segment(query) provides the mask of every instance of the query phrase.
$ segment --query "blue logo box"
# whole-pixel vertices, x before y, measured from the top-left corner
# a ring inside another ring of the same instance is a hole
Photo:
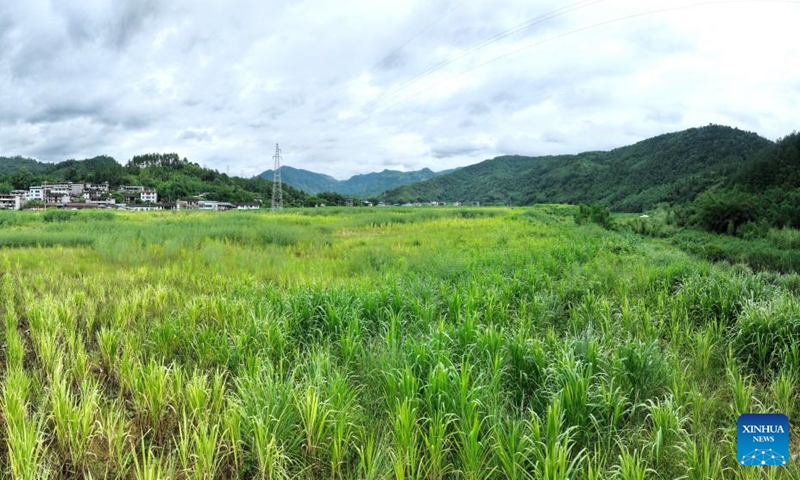
[[[739,417],[737,424],[737,459],[740,465],[749,466],[782,466],[787,464],[790,459],[789,450],[789,421],[786,415],[780,414],[744,414]]]

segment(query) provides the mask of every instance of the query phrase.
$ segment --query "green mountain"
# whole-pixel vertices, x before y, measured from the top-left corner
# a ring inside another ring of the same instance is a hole
[[[333,192],[343,195],[365,198],[376,196],[390,189],[409,184],[433,178],[451,172],[451,170],[436,173],[427,168],[418,171],[404,172],[392,170],[385,170],[366,174],[356,175],[346,180],[340,181],[326,175],[282,165],[281,170],[281,178],[283,182],[312,194],[324,192]],[[272,180],[273,176],[273,170],[268,170],[260,174],[261,178]]]
[[[732,184],[742,186],[748,190],[755,193],[776,189],[787,191],[800,189],[800,133],[795,132],[779,140],[774,144],[757,153],[743,165],[739,172],[732,180]]]
[[[662,135],[611,151],[540,157],[504,156],[482,162],[439,177],[387,191],[384,196],[386,201],[396,203],[424,201],[477,202],[484,204],[502,204],[525,205],[537,203],[598,203],[619,211],[639,211],[650,208],[661,202],[688,202],[711,186],[729,179],[752,155],[774,144],[756,134],[724,126],[711,125]]]
[[[282,182],[309,193],[313,194],[323,192],[331,192],[336,191],[336,187],[339,185],[340,181],[330,176],[288,166],[285,165],[281,167],[281,178]],[[273,170],[267,170],[259,175],[259,177],[272,181],[274,173]]]
[[[739,226],[749,221],[759,221],[775,227],[785,227],[800,228],[800,133],[794,133],[753,155],[725,185],[710,189],[702,195],[694,205],[695,209],[703,221],[705,228],[720,232],[729,231],[728,223],[732,223],[732,229],[735,233]]]
[[[439,175],[428,168],[416,171],[404,172],[386,169],[381,172],[375,172],[366,174],[356,175],[341,183],[340,190],[337,192],[343,194],[364,197],[369,197],[376,196],[388,190],[401,186],[437,177]]]
[[[191,162],[173,153],[169,154],[148,154],[135,156],[124,166],[111,157],[103,156],[82,160],[69,160],[57,163],[46,163],[20,157],[0,158],[0,194],[15,188],[26,189],[33,185],[42,183],[75,182],[99,183],[108,181],[112,190],[121,185],[140,185],[157,189],[160,199],[168,202],[204,194],[205,199],[239,203],[263,200],[268,206],[273,186],[270,181],[257,177],[249,179],[229,176]],[[283,185],[284,206],[312,206],[322,203],[330,205],[344,205],[347,199],[334,196],[316,197],[287,185]]]

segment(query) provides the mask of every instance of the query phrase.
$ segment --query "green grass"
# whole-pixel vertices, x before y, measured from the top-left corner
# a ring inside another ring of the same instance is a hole
[[[20,212],[0,215],[0,341],[0,471],[14,478],[494,479],[705,478],[755,478],[754,471],[738,466],[735,456],[735,416],[745,411],[786,412],[797,436],[800,361],[797,276],[704,261],[662,240],[573,224],[574,206],[541,206],[529,209],[387,208],[289,210],[278,215],[266,212],[161,212],[90,215],[83,211],[46,222],[43,213]],[[781,230],[768,239],[775,248],[794,248],[796,233]],[[798,478],[800,471],[796,462],[770,473],[776,478]]]

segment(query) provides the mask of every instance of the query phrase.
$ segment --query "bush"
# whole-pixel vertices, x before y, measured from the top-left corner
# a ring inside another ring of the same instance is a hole
[[[607,229],[613,228],[610,211],[606,207],[599,205],[587,205],[581,204],[578,211],[574,216],[575,224],[582,225],[591,222],[599,225]]]
[[[749,195],[743,192],[733,190],[716,193],[708,192],[699,196],[695,203],[695,212],[693,218],[693,223],[708,231],[716,233],[726,233],[734,236],[745,223],[758,221],[758,208],[753,198]]]

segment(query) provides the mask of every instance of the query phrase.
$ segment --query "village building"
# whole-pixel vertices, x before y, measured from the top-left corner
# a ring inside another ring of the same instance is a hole
[[[198,201],[198,208],[201,210],[209,210],[222,211],[227,210],[234,209],[237,207],[232,204],[227,202],[211,201]]]
[[[236,205],[236,209],[239,210],[256,210],[260,208],[260,204],[258,203],[241,203]]]
[[[0,210],[20,210],[23,203],[22,195],[7,194],[0,194]]]
[[[140,200],[145,203],[158,203],[158,196],[156,191],[151,189],[146,189],[140,192]]]

